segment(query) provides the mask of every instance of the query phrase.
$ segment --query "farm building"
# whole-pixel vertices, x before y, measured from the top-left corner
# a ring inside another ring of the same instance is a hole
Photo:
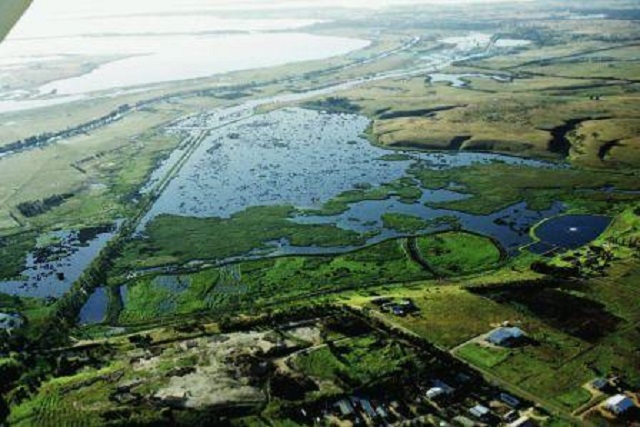
[[[520,401],[516,398],[506,393],[501,393],[500,396],[500,400],[509,406],[513,408],[516,408],[520,406]]]
[[[597,378],[591,382],[591,386],[595,389],[598,390],[602,390],[606,388],[609,384],[609,380],[602,378]]]
[[[338,402],[334,405],[341,411],[342,416],[349,416],[354,414],[355,413],[354,409],[350,403],[350,402],[345,399],[343,399]]]
[[[621,394],[614,396],[605,401],[604,407],[609,411],[617,415],[621,415],[631,409],[635,406],[634,402],[628,397],[624,395]]]
[[[445,390],[439,387],[433,387],[426,392],[426,395],[428,399],[433,400],[443,396],[447,394],[446,393]]]
[[[3,329],[9,331],[20,328],[24,323],[24,322],[21,316],[14,314],[0,313],[0,329]]]
[[[505,347],[512,346],[520,340],[525,337],[524,333],[520,328],[514,327],[503,327],[497,329],[493,331],[488,335],[486,340],[492,344]]]
[[[455,391],[455,389],[444,382],[438,379],[433,382],[432,386],[426,393],[426,397],[431,400],[441,398],[452,395]]]
[[[482,405],[478,405],[472,408],[471,408],[469,412],[475,417],[479,419],[482,419],[489,415],[490,411],[489,408],[486,407]]]

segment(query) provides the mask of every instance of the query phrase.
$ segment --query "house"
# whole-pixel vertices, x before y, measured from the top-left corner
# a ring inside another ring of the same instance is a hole
[[[393,299],[388,297],[378,297],[371,300],[371,303],[380,307],[393,301]]]
[[[634,402],[628,397],[622,394],[618,394],[606,400],[604,405],[605,409],[616,415],[621,415],[636,406],[635,405]]]
[[[520,340],[525,337],[524,333],[520,328],[516,327],[502,327],[496,329],[489,334],[486,339],[490,343],[498,346],[507,347],[512,346]]]
[[[445,391],[442,388],[438,387],[433,387],[426,392],[426,397],[431,400],[434,400],[438,398],[446,395]]]
[[[348,400],[344,399],[341,400],[334,405],[337,406],[340,411],[342,415],[346,417],[354,414],[354,409]]]
[[[374,409],[372,404],[371,403],[368,399],[361,399],[360,402],[361,405],[368,417],[372,418],[376,418],[377,417],[377,413]]]
[[[452,395],[455,391],[455,389],[444,382],[438,379],[433,382],[432,386],[426,393],[426,397],[430,400],[436,400],[440,398],[444,398]]]
[[[519,419],[520,417],[520,415],[518,411],[516,410],[512,410],[503,416],[503,420],[506,422],[511,423]]]
[[[470,409],[469,412],[475,417],[479,419],[482,419],[489,415],[490,411],[489,408],[486,407],[482,405],[476,405],[476,406]]]
[[[0,313],[0,329],[3,329],[9,331],[23,327],[24,321],[20,315],[14,314]]]
[[[520,405],[520,401],[516,398],[506,393],[501,393],[500,396],[500,400],[504,403],[513,408],[518,408]]]
[[[388,414],[382,406],[378,406],[376,409],[376,413],[383,419],[388,417]]]
[[[591,387],[595,389],[596,390],[602,391],[604,389],[609,385],[609,381],[607,379],[601,378],[597,378],[591,382]]]

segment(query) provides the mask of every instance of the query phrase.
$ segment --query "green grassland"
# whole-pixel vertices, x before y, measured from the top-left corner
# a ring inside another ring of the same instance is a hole
[[[409,177],[405,177],[393,182],[374,187],[368,183],[356,184],[356,188],[343,192],[325,203],[320,209],[309,210],[304,213],[311,215],[326,215],[328,216],[340,214],[348,210],[350,204],[368,200],[384,200],[393,197],[397,197],[399,201],[409,204],[414,203],[420,199],[422,195],[422,190],[418,187],[418,183]],[[406,158],[401,158],[401,160],[406,160]]]
[[[236,214],[227,219],[217,218],[207,218],[203,219],[162,215],[150,223],[146,231],[148,237],[144,239],[136,239],[127,247],[121,265],[129,267],[144,267],[187,262],[200,259],[224,259],[249,253],[252,249],[268,249],[270,241],[287,238],[293,246],[319,246],[323,247],[348,246],[362,244],[367,239],[357,233],[344,230],[332,225],[303,225],[292,222],[289,218],[295,212],[294,208],[286,206],[275,206],[271,207],[255,207]]]
[[[420,315],[401,318],[394,318],[393,322],[405,327],[435,344],[447,348],[452,348],[465,342],[491,329],[491,325],[497,325],[509,319],[517,320],[521,318],[516,311],[502,306],[492,301],[486,300],[467,291],[457,283],[440,283],[436,282],[410,288],[389,289],[382,293],[384,296],[399,298],[410,298],[420,310]],[[375,308],[370,302],[372,298],[367,296],[356,295],[348,300],[350,304],[360,307]]]
[[[3,208],[0,214],[0,225],[12,212],[24,226],[56,226],[62,224],[79,225],[94,218],[96,212],[103,211],[106,216],[119,204],[127,203],[126,198],[138,190],[158,160],[177,145],[177,139],[157,130],[141,131],[147,125],[153,126],[166,119],[149,113],[141,113],[126,118],[122,121],[91,134],[74,137],[65,144],[55,144],[43,150],[31,150],[3,159],[3,166],[0,170],[0,178],[4,184],[0,189],[0,198]],[[108,209],[103,205],[83,218],[77,210],[88,203],[73,203],[73,197],[61,209],[52,211],[49,215],[31,220],[23,217],[13,208],[20,203],[42,199],[51,195],[69,193],[76,195],[86,201],[91,199],[111,205]],[[122,212],[111,213],[111,219]]]
[[[4,0],[0,5],[0,43],[31,4],[32,0]]]
[[[308,298],[312,294],[314,298],[348,289],[365,289],[389,283],[405,283],[431,278],[433,274],[409,256],[404,238],[389,241],[344,255],[308,257],[299,256],[243,262],[235,265],[205,270],[183,276],[189,284],[184,291],[176,291],[157,285],[158,278],[151,276],[128,282],[124,308],[119,316],[120,322],[126,324],[191,313],[211,311],[232,313],[242,308],[256,308]],[[495,267],[501,259],[500,251],[491,239],[462,232],[449,232],[422,238],[418,246],[425,251],[425,256],[430,267],[439,273],[453,277],[467,275]]]
[[[353,253],[329,257],[291,257],[245,262],[231,268],[237,276],[233,279],[228,278],[229,267],[208,270],[188,276],[192,283],[185,293],[172,293],[153,285],[155,278],[144,278],[130,283],[128,295],[120,318],[122,322],[155,319],[159,317],[191,312],[212,310],[220,312],[237,310],[240,306],[256,307],[303,298],[309,294],[320,294],[351,288],[363,288],[381,283],[409,281],[431,277],[430,272],[424,270],[409,259],[399,241],[391,241]]]
[[[361,107],[363,112],[373,119],[372,136],[375,142],[384,146],[447,150],[454,149],[494,151],[527,156],[558,157],[548,149],[552,136],[549,130],[563,125],[566,120],[581,118],[602,118],[635,119],[638,115],[636,90],[634,86],[620,85],[602,89],[596,81],[596,88],[588,90],[582,89],[586,84],[583,80],[529,76],[525,78],[515,78],[511,83],[498,83],[486,78],[472,78],[467,88],[456,88],[443,84],[428,84],[421,78],[385,81],[368,85],[345,93],[348,98]],[[590,94],[608,94],[599,101],[589,99]],[[465,138],[458,149],[456,138]],[[491,74],[492,70],[475,70]],[[455,73],[460,70],[454,68],[449,71]],[[627,132],[625,136],[632,137],[633,133]]]
[[[458,356],[466,360],[476,366],[487,369],[493,368],[506,360],[509,356],[509,351],[505,349],[490,348],[479,344],[472,343],[461,348],[457,353]]]
[[[421,218],[411,215],[387,213],[382,215],[383,224],[385,228],[389,228],[404,233],[415,233],[426,228],[429,224]]]
[[[415,234],[430,227],[439,226],[448,226],[454,229],[460,228],[459,220],[455,217],[448,217],[448,216],[427,220],[411,215],[392,213],[387,213],[382,215],[383,224],[385,228],[392,229],[402,233],[411,234]]]
[[[0,278],[18,278],[24,269],[24,264],[25,254],[35,247],[37,234],[32,232],[30,233],[22,233],[0,238],[0,256],[3,261],[0,265]]]
[[[429,264],[434,266],[439,274],[447,276],[456,276],[465,275],[482,270],[491,270],[496,268],[502,259],[502,255],[499,246],[487,237],[469,233],[447,232],[419,238],[417,244],[422,256]]]
[[[437,170],[416,168],[412,171],[425,188],[447,188],[453,181],[457,190],[475,196],[470,198],[456,201],[434,203],[433,206],[463,211],[476,214],[489,214],[522,201],[526,202],[529,208],[538,210],[549,209],[553,201],[560,201],[596,212],[600,209],[608,209],[612,207],[612,202],[634,200],[634,195],[615,194],[605,195],[596,192],[575,193],[580,189],[600,189],[609,185],[620,190],[638,190],[638,177],[634,170],[624,173],[608,171],[569,169],[565,168],[551,169],[543,169],[523,166],[495,163],[488,165],[476,165],[445,170]]]
[[[330,380],[338,383],[345,380],[362,384],[372,383],[378,379],[399,372],[409,358],[405,350],[395,342],[381,343],[372,337],[368,336],[361,338],[357,338],[331,346],[331,348],[324,348],[296,357],[294,362],[299,369],[306,374],[324,380]]]

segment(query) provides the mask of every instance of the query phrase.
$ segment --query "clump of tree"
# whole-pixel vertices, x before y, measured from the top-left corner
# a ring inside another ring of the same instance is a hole
[[[321,110],[325,110],[330,112],[339,113],[356,113],[360,111],[361,107],[353,103],[348,99],[344,97],[329,97],[324,99],[313,101],[308,102],[303,105],[307,108]]]
[[[42,147],[61,139],[87,134],[91,131],[115,122],[121,120],[125,114],[131,111],[132,107],[127,104],[123,104],[106,115],[64,130],[55,132],[47,132],[36,135],[10,143],[4,145],[0,147],[0,154],[20,152],[24,150]]]
[[[73,194],[65,193],[67,194],[55,195],[41,200],[24,202],[19,204],[17,208],[22,215],[28,218],[34,217],[45,213],[52,209],[61,205],[69,198],[73,197]]]

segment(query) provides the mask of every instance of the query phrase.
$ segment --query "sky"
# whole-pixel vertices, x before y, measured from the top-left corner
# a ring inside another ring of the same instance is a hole
[[[308,7],[316,8],[339,7],[353,7],[374,9],[397,5],[416,4],[445,4],[468,3],[508,2],[523,1],[527,0],[133,0],[111,0],[107,1],[97,0],[35,0],[30,14],[42,14],[50,16],[61,14],[100,15],[110,13],[117,13],[122,14],[124,10],[129,14],[154,12],[158,13],[170,11],[217,10],[247,10],[301,8]]]
[[[268,10],[272,19],[278,16],[277,11],[295,9],[336,9],[342,7],[373,9],[413,4],[432,5],[471,3],[534,1],[535,0],[107,0],[34,0],[33,4],[10,34],[8,39],[18,39],[67,36],[80,33],[85,34],[109,33],[114,32],[116,28],[125,29],[124,20],[128,20],[129,30],[123,32],[155,32],[160,24],[171,27],[175,33],[194,26],[206,29],[215,28],[223,30],[230,26],[250,31],[271,28],[262,28],[255,23],[250,25],[251,19],[246,19],[236,15],[236,21],[246,20],[247,27],[233,23],[222,13],[229,12],[255,12],[251,15],[253,21],[258,21],[260,15],[254,11]],[[279,26],[292,28],[307,25],[313,22],[303,22],[298,15],[299,25],[292,23]],[[230,22],[209,22],[216,17],[216,12],[220,12],[218,17]],[[160,14],[164,17],[162,22],[154,22]],[[286,19],[284,13],[282,19]]]

